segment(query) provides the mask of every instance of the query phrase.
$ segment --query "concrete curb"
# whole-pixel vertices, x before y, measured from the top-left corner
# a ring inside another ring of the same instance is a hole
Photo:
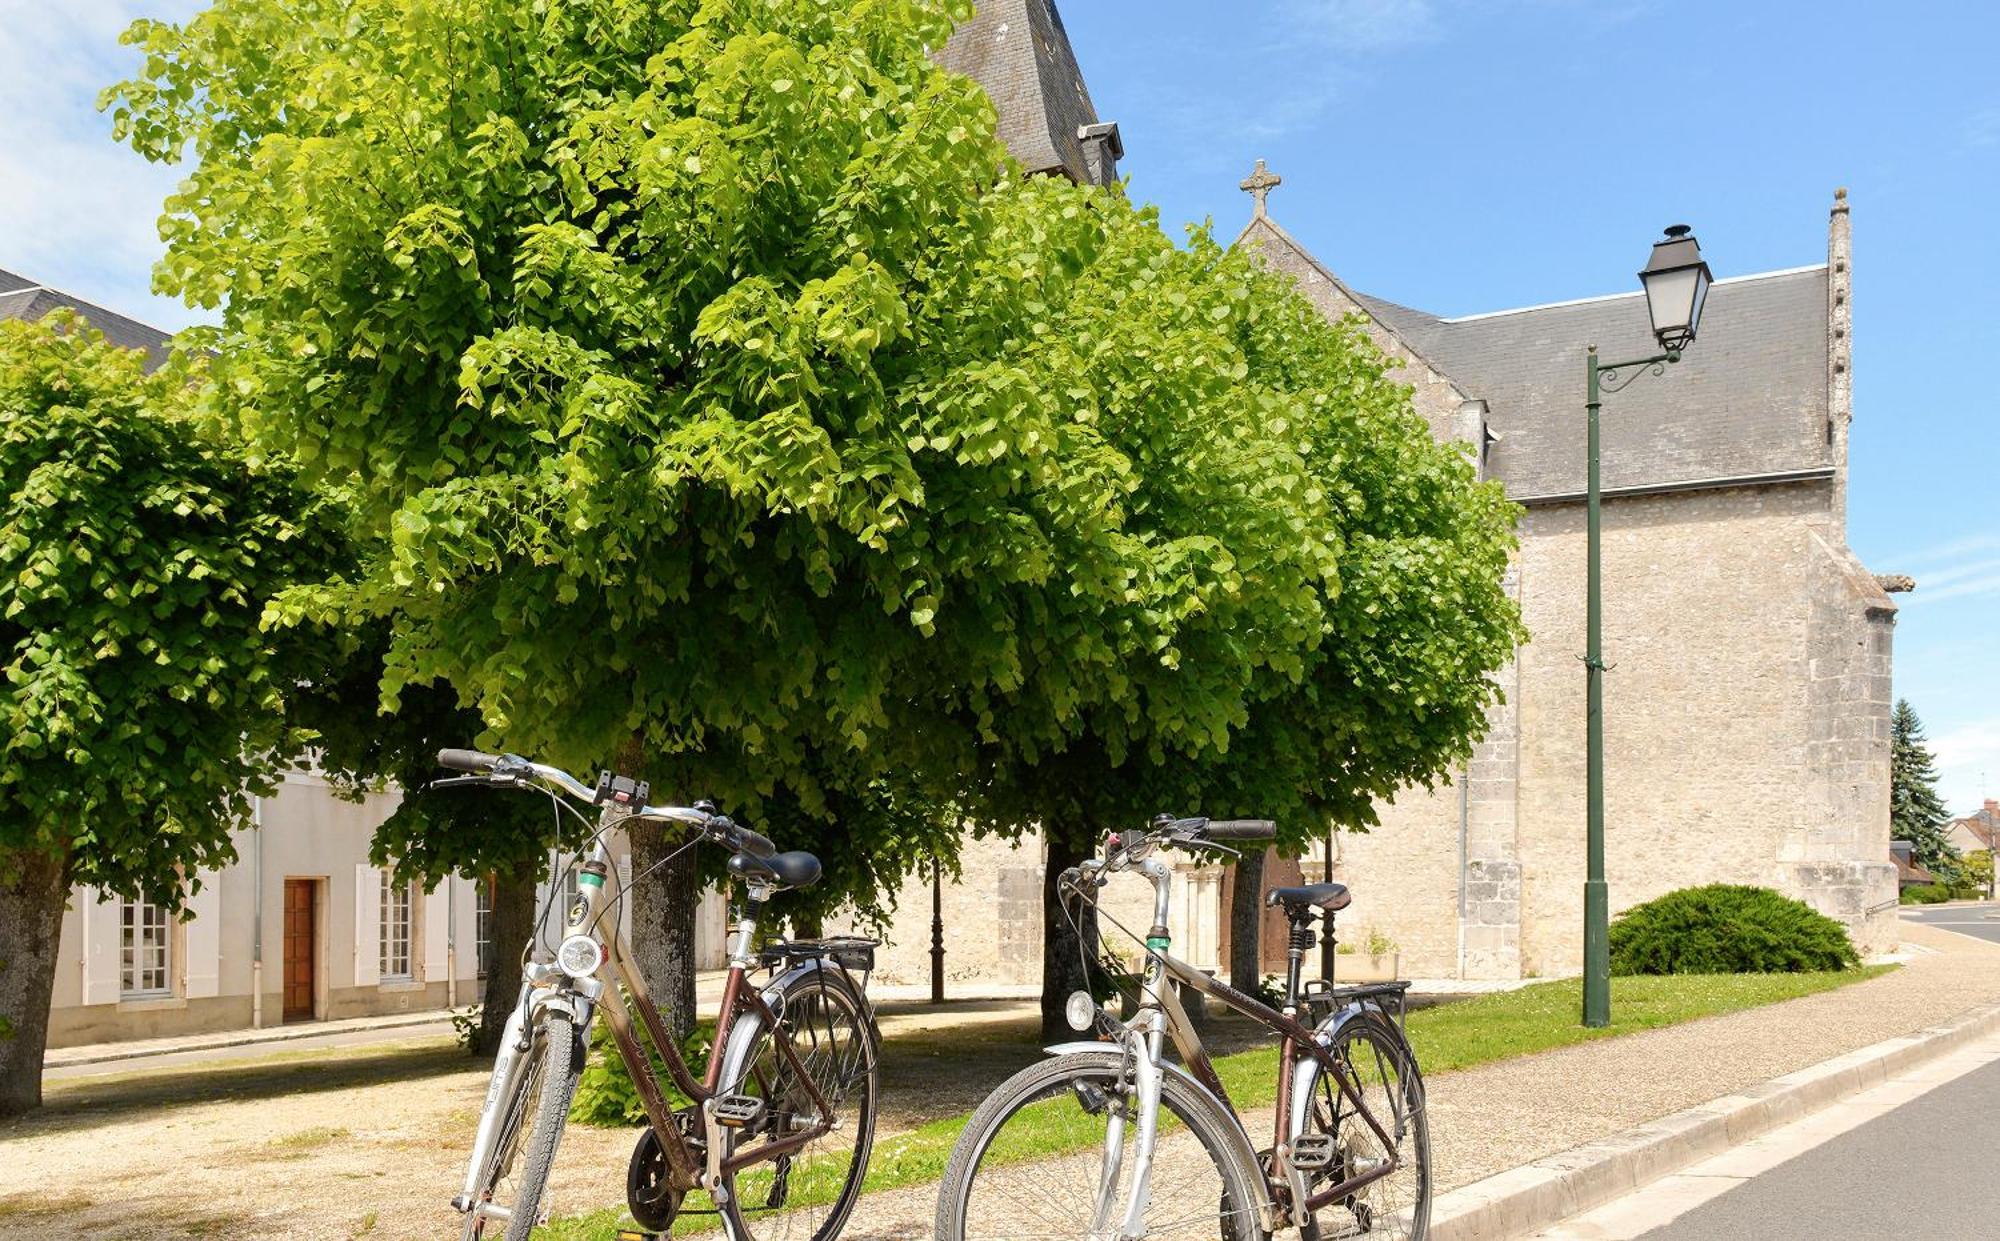
[[[323,1023],[306,1024],[263,1030],[247,1030],[207,1037],[195,1036],[172,1040],[168,1046],[156,1041],[129,1046],[101,1045],[74,1055],[65,1055],[65,1049],[56,1049],[45,1054],[44,1069],[64,1068],[193,1052],[281,1043],[304,1039],[447,1023],[452,1015],[450,1010],[440,1010],[382,1019],[369,1019],[357,1024]]]
[[[1879,1084],[1900,1073],[2000,1029],[2000,1003],[1969,1010],[1944,1024],[1884,1041],[1598,1141],[1559,1152],[1442,1195],[1434,1205],[1430,1236],[1436,1241],[1502,1241],[1543,1229]]]

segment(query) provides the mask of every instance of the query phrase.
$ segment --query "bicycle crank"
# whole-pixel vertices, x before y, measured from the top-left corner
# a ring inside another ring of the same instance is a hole
[[[669,1232],[680,1210],[686,1191],[674,1187],[663,1147],[656,1133],[649,1127],[643,1133],[636,1144],[628,1166],[628,1207],[635,1221],[646,1231],[661,1233]]]

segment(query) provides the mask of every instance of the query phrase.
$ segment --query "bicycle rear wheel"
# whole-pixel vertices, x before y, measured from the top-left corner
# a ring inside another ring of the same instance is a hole
[[[1068,1054],[1034,1065],[1007,1080],[976,1110],[953,1151],[940,1190],[935,1232],[939,1241],[992,1241],[1033,1238],[1104,1238],[1117,1236],[1131,1192],[1137,1128],[1121,1052]],[[1191,1084],[1169,1072],[1162,1084],[1158,1142],[1151,1170],[1145,1237],[1193,1241],[1265,1241],[1259,1213],[1261,1173],[1244,1153],[1242,1141]],[[1117,1141],[1112,1140],[1112,1121],[1123,1116]]]
[[[481,1180],[480,1205],[500,1208],[492,1217],[476,1209],[468,1215],[463,1234],[465,1241],[502,1238],[506,1241],[528,1241],[545,1205],[546,1185],[587,1052],[574,1022],[568,1014],[552,1010],[538,1026],[529,1062],[507,1107],[499,1137]]]
[[[729,1153],[752,1152],[772,1141],[811,1129],[821,1118],[814,1090],[833,1112],[833,1126],[791,1153],[747,1165],[726,1177],[725,1216],[736,1241],[831,1241],[839,1235],[861,1190],[871,1153],[877,1106],[877,1034],[864,1002],[847,984],[823,970],[800,974],[775,1001],[780,1026],[799,1064],[783,1053],[770,1028],[759,1030],[748,1053],[730,1062],[745,1066],[722,1091],[763,1099],[765,1110],[754,1125],[730,1131]]]
[[[1356,1236],[1402,1241],[1422,1241],[1427,1234],[1432,1194],[1429,1136],[1423,1086],[1413,1053],[1399,1031],[1380,1016],[1362,1015],[1341,1026],[1331,1047],[1376,1125],[1371,1125],[1327,1074],[1317,1074],[1307,1119],[1308,1130],[1334,1135],[1335,1156],[1331,1164],[1311,1177],[1308,1190],[1315,1192],[1380,1165],[1394,1153],[1396,1170],[1315,1213],[1323,1241]],[[1374,1130],[1378,1124],[1389,1141]]]

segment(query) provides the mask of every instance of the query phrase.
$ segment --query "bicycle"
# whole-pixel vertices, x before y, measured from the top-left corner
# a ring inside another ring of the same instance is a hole
[[[1086,991],[1071,996],[1068,1015],[1074,1029],[1098,1031],[1102,1040],[1047,1047],[1049,1058],[1009,1078],[976,1110],[955,1147],[940,1189],[935,1225],[938,1241],[1054,1236],[1117,1239],[1198,1237],[1261,1241],[1283,1228],[1297,1228],[1303,1241],[1362,1235],[1420,1240],[1427,1232],[1431,1198],[1429,1141],[1421,1077],[1401,1027],[1405,982],[1338,988],[1323,980],[1301,987],[1301,963],[1314,944],[1311,921],[1320,916],[1331,936],[1333,915],[1351,900],[1344,885],[1329,883],[1272,889],[1265,904],[1284,908],[1290,927],[1285,1003],[1281,1013],[1168,953],[1170,869],[1152,854],[1165,848],[1228,848],[1224,842],[1261,842],[1275,835],[1271,822],[1161,818],[1134,840],[1109,837],[1104,855],[1063,873],[1065,901],[1092,902],[1111,874],[1136,869],[1154,885],[1154,925],[1148,930],[1136,1014],[1121,1021]],[[1272,1145],[1258,1151],[1173,986],[1199,991],[1281,1035]],[[1179,1064],[1162,1059],[1163,1040],[1171,1035]]]
[[[471,774],[435,782],[536,789],[575,813],[565,795],[597,805],[598,824],[577,867],[577,896],[552,961],[530,948],[516,1005],[508,1020],[480,1116],[463,1187],[451,1203],[464,1217],[462,1237],[525,1241],[546,1215],[546,1184],[584,1063],[592,1019],[601,1013],[640,1097],[648,1122],[628,1164],[628,1208],[643,1228],[663,1233],[672,1227],[689,1192],[705,1190],[732,1241],[795,1236],[831,1241],[852,1211],[871,1152],[877,1106],[879,1033],[864,989],[876,942],[852,937],[757,945],[758,913],[772,894],[816,882],[822,868],[810,852],[779,852],[769,840],[702,805],[652,807],[647,784],[605,771],[592,788],[562,770],[517,757],[447,749],[437,756],[442,767]],[[728,867],[747,895],[730,940],[728,969],[706,1075],[696,1080],[644,985],[619,929],[618,909],[628,890],[606,890],[614,872],[606,837],[612,829],[639,820],[667,821],[695,829],[696,837],[732,849]],[[634,1013],[687,1105],[674,1107],[634,1024]],[[775,976],[762,986],[747,980],[750,970],[769,968]]]

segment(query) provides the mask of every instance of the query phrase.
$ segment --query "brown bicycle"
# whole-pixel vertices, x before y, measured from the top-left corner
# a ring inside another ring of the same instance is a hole
[[[1110,838],[1105,855],[1064,873],[1063,888],[1073,902],[1092,902],[1111,874],[1136,869],[1154,886],[1154,924],[1147,932],[1136,1014],[1122,1021],[1084,991],[1070,998],[1070,1024],[1101,1039],[1047,1048],[1050,1058],[1013,1076],[978,1107],[956,1145],[942,1184],[935,1220],[938,1241],[1063,1237],[1107,1241],[1173,1237],[1257,1241],[1291,1227],[1306,1241],[1355,1236],[1420,1239],[1427,1233],[1432,1193],[1429,1142],[1421,1077],[1402,1029],[1404,982],[1336,989],[1324,980],[1301,985],[1315,917],[1327,922],[1348,903],[1347,888],[1332,883],[1273,889],[1266,898],[1289,918],[1288,977],[1282,1012],[1167,954],[1170,870],[1153,854],[1165,848],[1219,848],[1273,837],[1268,822],[1161,818],[1135,839]],[[1175,990],[1200,991],[1281,1036],[1271,1146],[1260,1150],[1249,1134]],[[1161,1056],[1168,1036],[1180,1054],[1178,1065]]]
[[[598,825],[577,865],[577,894],[553,961],[530,959],[493,1071],[462,1190],[452,1204],[464,1217],[463,1237],[525,1241],[548,1213],[546,1185],[585,1060],[592,1017],[602,1015],[641,1099],[648,1122],[628,1165],[628,1208],[643,1228],[664,1232],[674,1225],[690,1192],[706,1191],[721,1225],[735,1241],[798,1237],[826,1241],[838,1235],[858,1196],[872,1147],[877,1104],[878,1031],[864,990],[875,941],[847,938],[756,945],[758,912],[774,893],[815,883],[821,864],[808,852],[778,852],[770,841],[705,807],[648,806],[646,784],[606,772],[592,788],[559,769],[516,757],[446,749],[440,765],[471,775],[437,782],[528,788],[596,804]],[[645,819],[678,823],[733,851],[728,865],[747,897],[731,937],[729,966],[706,1074],[696,1080],[652,1001],[619,930],[619,904],[628,893],[608,887],[614,873],[605,836],[618,827]],[[677,1107],[638,1032],[642,1026],[665,1066],[666,1078],[686,1102]],[[761,985],[749,979],[752,970],[774,974]]]

